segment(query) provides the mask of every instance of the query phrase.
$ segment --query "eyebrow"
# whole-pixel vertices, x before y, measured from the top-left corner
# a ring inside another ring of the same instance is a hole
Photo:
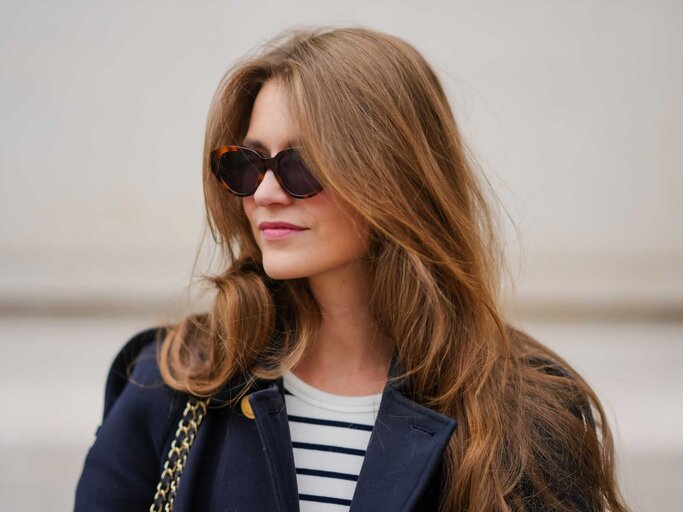
[[[268,153],[268,148],[260,141],[258,139],[246,138],[242,143],[242,145],[256,149],[261,150],[266,153]],[[296,146],[297,145],[291,140],[287,142],[287,148]]]

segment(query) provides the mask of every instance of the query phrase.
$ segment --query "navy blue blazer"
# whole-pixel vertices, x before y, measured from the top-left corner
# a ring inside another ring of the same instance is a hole
[[[163,383],[156,360],[155,337],[159,328],[153,328],[139,333],[126,343],[115,359],[107,378],[103,420],[85,460],[75,497],[75,512],[112,511],[129,512],[149,510],[163,466],[188,395],[174,391]],[[258,380],[250,389],[248,397],[255,419],[246,418],[238,403],[233,407],[210,405],[184,468],[174,505],[174,511],[293,512],[299,511],[296,475],[281,377],[274,381]],[[378,413],[350,507],[351,512],[436,510],[440,499],[442,454],[456,426],[456,420],[416,403],[402,393],[403,382],[385,385]],[[234,382],[218,393],[214,405],[237,387]],[[402,369],[394,356],[387,375],[394,376]],[[127,369],[135,362],[130,379]]]

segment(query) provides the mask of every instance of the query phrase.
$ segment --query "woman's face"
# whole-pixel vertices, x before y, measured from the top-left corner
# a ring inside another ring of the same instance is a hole
[[[324,189],[315,196],[304,199],[293,198],[281,188],[270,168],[254,195],[242,198],[243,209],[248,218],[256,241],[262,253],[264,270],[272,279],[288,279],[310,277],[335,270],[340,270],[356,260],[366,252],[368,239],[367,225],[357,212],[346,210]],[[298,136],[295,123],[288,109],[284,93],[279,82],[271,79],[265,82],[256,97],[243,145],[250,147],[267,156],[273,156],[286,147],[297,146]],[[282,238],[268,239],[269,233],[276,235],[277,231],[264,232],[259,226],[261,222],[279,222],[293,224],[305,228]]]

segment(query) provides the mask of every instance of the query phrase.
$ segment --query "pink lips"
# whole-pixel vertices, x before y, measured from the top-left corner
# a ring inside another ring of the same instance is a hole
[[[263,222],[259,224],[259,229],[263,232],[263,237],[267,240],[275,240],[284,238],[301,232],[307,229],[299,226],[284,222]]]

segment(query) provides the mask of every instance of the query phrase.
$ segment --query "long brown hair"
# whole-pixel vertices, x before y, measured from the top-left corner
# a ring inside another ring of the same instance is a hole
[[[443,457],[442,511],[564,510],[627,510],[616,484],[613,440],[601,406],[593,390],[561,357],[505,321],[500,310],[503,261],[496,223],[483,182],[463,141],[446,96],[435,73],[418,51],[401,39],[373,30],[356,27],[287,31],[236,63],[222,78],[210,106],[204,144],[203,177],[208,226],[224,258],[221,272],[205,276],[217,292],[208,313],[189,315],[168,330],[159,354],[162,376],[172,388],[202,396],[212,395],[239,373],[254,378],[273,378],[294,367],[316,336],[320,325],[319,309],[305,279],[274,281],[264,273],[259,250],[238,198],[218,188],[210,171],[209,152],[220,145],[239,144],[245,136],[254,99],[266,80],[280,80],[299,126],[303,158],[323,186],[364,217],[372,229],[367,261],[372,315],[382,333],[395,343],[412,399],[458,420],[458,426]]]

